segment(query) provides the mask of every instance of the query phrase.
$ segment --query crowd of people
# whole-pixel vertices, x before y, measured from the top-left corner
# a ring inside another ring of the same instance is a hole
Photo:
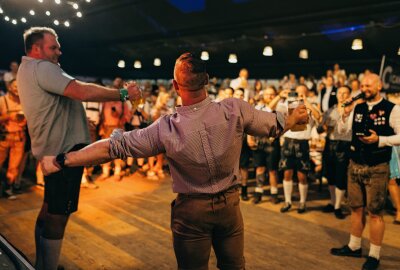
[[[235,98],[247,102],[257,110],[287,114],[298,103],[304,104],[309,114],[308,124],[297,125],[279,138],[264,136],[260,137],[248,135],[243,136],[240,158],[241,192],[241,199],[245,201],[251,199],[254,204],[260,204],[265,196],[270,196],[270,202],[275,204],[282,203],[281,212],[286,214],[293,207],[292,192],[297,181],[300,198],[297,208],[299,215],[307,212],[306,206],[309,182],[316,181],[320,183],[326,178],[330,195],[329,202],[322,210],[327,213],[333,213],[336,218],[342,219],[346,217],[342,211],[342,204],[348,190],[348,165],[352,166],[350,156],[352,136],[352,121],[343,122],[343,115],[351,113],[346,107],[350,98],[359,97],[361,92],[360,82],[367,76],[371,77],[371,71],[367,70],[361,74],[349,74],[336,63],[326,74],[319,79],[291,74],[279,81],[257,80],[249,80],[249,71],[243,68],[236,79],[210,79],[206,88],[208,96],[213,102],[220,102],[226,99]],[[156,84],[149,82],[141,82],[142,102],[134,108],[130,102],[115,101],[99,102],[82,102],[87,118],[91,143],[103,138],[109,138],[115,129],[122,129],[126,131],[145,128],[162,116],[172,114],[183,103],[172,83]],[[28,159],[31,146],[27,122],[20,102],[16,78],[18,70],[18,62],[11,62],[10,71],[4,74],[0,100],[0,164],[6,172],[5,178],[1,179],[2,194],[9,199],[16,199],[21,187],[21,179]],[[81,186],[87,188],[98,188],[96,182],[111,179],[119,181],[137,171],[151,180],[163,179],[169,167],[164,160],[164,154],[158,154],[147,158],[136,158],[116,159],[101,166],[101,172],[96,174],[93,166],[85,166]],[[400,224],[399,159],[399,148],[393,145],[390,166],[391,171],[388,187],[394,209],[397,209],[394,224]],[[114,89],[122,89],[126,82],[118,76],[108,87]],[[376,114],[375,125],[384,126],[390,119],[383,117],[383,110]],[[348,254],[359,249],[359,245],[353,245],[354,249],[349,250],[337,249],[331,252],[335,255]],[[43,186],[44,180],[39,166],[35,166],[38,186]],[[248,190],[248,183],[255,178],[255,189],[251,194]],[[387,95],[387,99],[397,103],[397,95]],[[283,185],[283,194],[279,194],[279,183]],[[352,234],[351,244],[358,240]],[[371,136],[375,133],[371,131],[363,136]],[[357,100],[357,104],[364,101]],[[3,166],[7,160],[7,166]]]
[[[318,79],[290,74],[279,81],[249,80],[249,73],[247,69],[241,69],[236,79],[211,79],[207,87],[208,96],[216,103],[228,98],[238,98],[250,103],[257,109],[270,112],[275,111],[287,112],[289,96],[293,95],[302,100],[310,112],[311,120],[303,131],[288,131],[281,139],[247,136],[243,142],[240,163],[242,182],[241,199],[247,201],[250,197],[247,185],[250,170],[250,177],[255,179],[255,187],[252,197],[254,205],[260,203],[269,190],[271,203],[277,204],[281,202],[281,197],[278,193],[278,185],[282,182],[284,203],[281,209],[282,214],[289,211],[292,205],[293,179],[297,180],[300,199],[297,213],[306,213],[306,203],[309,183],[315,181],[322,183],[327,182],[331,200],[322,210],[327,213],[332,212],[339,219],[345,219],[341,206],[347,189],[347,170],[351,137],[351,130],[346,134],[338,134],[337,127],[343,104],[348,98],[355,97],[361,93],[360,80],[372,71],[367,70],[359,75],[353,74],[347,75],[345,70],[340,68],[339,64],[335,64],[333,68],[326,71],[326,75]],[[146,127],[163,115],[171,114],[182,103],[172,84],[167,81],[161,84],[155,84],[149,81],[143,81],[141,87],[143,91],[143,99],[140,105],[133,109],[131,102],[112,101],[108,102],[83,102],[89,126],[90,136],[92,142],[109,137],[114,129],[119,128],[127,131]],[[21,191],[21,179],[29,157],[30,143],[26,120],[19,100],[16,79],[19,64],[15,61],[10,64],[10,70],[3,75],[0,103],[0,165],[8,160],[7,166],[3,166],[7,176],[2,181],[2,195],[10,199],[16,199],[16,195]],[[98,189],[96,182],[111,179],[119,181],[137,171],[151,180],[163,179],[168,168],[162,154],[145,159],[141,158],[137,159],[117,160],[102,165],[99,174],[99,168],[85,167],[81,185],[83,188]],[[398,147],[393,147],[393,168],[389,185],[392,203],[389,207],[398,210],[400,202],[398,187],[399,169],[394,165],[398,160]],[[44,179],[40,167],[36,165],[36,184],[41,189],[44,185]],[[123,88],[125,82],[121,77],[116,77],[109,86],[115,89]],[[395,224],[400,224],[400,211],[396,212]],[[388,98],[397,102],[397,95],[388,95]],[[102,84],[101,79],[95,83]]]

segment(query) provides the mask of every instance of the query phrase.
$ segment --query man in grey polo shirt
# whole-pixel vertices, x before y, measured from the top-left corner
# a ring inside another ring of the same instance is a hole
[[[90,142],[86,116],[81,101],[97,101],[97,102],[134,99],[140,98],[140,89],[133,83],[129,84],[127,89],[117,90],[81,82],[66,74],[59,66],[58,59],[61,53],[57,35],[53,29],[42,27],[33,27],[24,32],[25,49],[27,56],[23,57],[18,73],[17,78],[21,103],[28,122],[28,126],[32,144],[33,155],[40,160],[46,155],[54,155],[61,152],[67,152],[82,148]],[[44,202],[36,222],[35,232],[36,250],[36,269],[53,270],[57,268],[65,228],[70,214],[77,210],[80,184],[83,167],[67,168],[53,175],[45,177],[45,191]]]
[[[179,269],[207,269],[211,246],[214,248],[220,269],[232,270],[245,268],[243,253],[244,246],[243,237],[244,233],[242,216],[240,211],[238,186],[240,185],[239,160],[244,132],[257,136],[278,136],[298,123],[305,123],[308,118],[305,106],[299,106],[286,120],[273,113],[256,110],[246,102],[238,99],[229,98],[217,103],[211,102],[204,87],[208,84],[208,76],[204,62],[190,53],[184,53],[176,61],[174,73],[174,87],[182,99],[183,106],[177,108],[177,112],[160,118],[147,128],[128,132],[115,131],[111,138],[99,141],[79,151],[60,155],[65,162],[61,163],[53,156],[43,157],[42,166],[44,174],[57,173],[61,168],[103,163],[117,158],[154,156],[160,153],[165,153],[168,160],[173,181],[173,191],[179,195],[172,203],[171,226],[173,234],[173,244]]]

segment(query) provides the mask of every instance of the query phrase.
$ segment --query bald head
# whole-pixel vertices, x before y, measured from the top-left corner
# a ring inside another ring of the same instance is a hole
[[[205,62],[200,59],[191,53],[183,53],[176,61],[174,71],[174,79],[177,84],[179,88],[188,91],[194,91],[203,90],[204,86],[208,84],[208,75],[206,71],[206,67]]]
[[[367,73],[362,80],[361,87],[362,92],[365,93],[365,100],[370,101],[375,101],[379,100],[380,96],[379,92],[381,91],[382,87],[382,82],[380,78],[377,74],[373,73]]]

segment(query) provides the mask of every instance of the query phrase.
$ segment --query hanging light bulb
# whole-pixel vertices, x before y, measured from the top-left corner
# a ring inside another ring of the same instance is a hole
[[[235,54],[229,54],[228,62],[231,63],[237,63],[238,62],[237,55]]]
[[[153,63],[155,67],[156,66],[161,66],[161,62],[160,58],[155,58]]]
[[[43,3],[43,0],[38,0],[39,3]]]
[[[265,48],[264,46],[263,55],[266,56],[273,56],[273,48],[270,46],[266,46]]]
[[[46,11],[45,13],[48,17],[49,16],[51,15],[50,11]]]
[[[398,53],[396,54],[400,55],[400,48],[399,46]]]
[[[206,51],[202,51],[201,54],[201,58],[200,56],[201,60],[205,61],[209,60],[209,53]]]
[[[21,20],[22,23],[26,23],[27,22],[26,18],[22,17]]]
[[[74,9],[79,9],[79,5],[77,3],[73,3],[72,5]]]
[[[61,0],[55,0],[56,5],[57,4],[61,4]]]
[[[354,39],[352,43],[352,49],[355,50],[362,50],[363,48],[363,44],[362,39]]]
[[[139,69],[142,67],[141,62],[138,60],[137,59],[134,63],[134,68]]]
[[[0,14],[3,14],[4,12],[2,8],[0,6]]]
[[[81,18],[82,17],[82,13],[79,11],[76,13],[77,17]]]
[[[56,25],[59,25],[59,21],[57,19],[52,22]]]
[[[90,3],[92,1],[90,0],[86,0],[87,3]]]
[[[10,21],[10,18],[7,16],[4,17],[5,21]]]
[[[64,24],[65,27],[69,27],[70,25],[69,21],[65,21]]]
[[[30,15],[34,16],[35,15],[35,11],[33,10],[31,10],[29,11]]]
[[[17,20],[16,19],[12,19],[12,24],[16,25],[17,24]]]
[[[125,68],[125,61],[123,60],[119,60],[117,66],[120,68]]]
[[[308,59],[309,56],[308,51],[307,49],[303,49],[301,50],[300,50],[299,54],[299,58],[304,59]]]

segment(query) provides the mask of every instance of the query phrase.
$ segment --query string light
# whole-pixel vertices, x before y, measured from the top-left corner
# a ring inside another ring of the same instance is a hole
[[[7,16],[4,17],[5,21],[9,21],[11,19]]]
[[[74,9],[79,9],[79,5],[77,3],[73,3],[72,5]]]
[[[38,0],[39,3],[43,3],[43,0]]]
[[[307,49],[303,49],[301,50],[300,50],[299,54],[299,58],[304,59],[308,59],[309,56],[308,51]]]
[[[229,54],[228,62],[231,63],[237,63],[238,62],[237,55],[235,54]]]
[[[90,3],[92,1],[90,0],[86,0],[87,3]]]
[[[137,59],[134,63],[134,68],[139,69],[143,66],[142,65],[140,61],[138,60]]]
[[[26,23],[27,21],[25,17],[22,17],[21,20],[22,23]]]
[[[64,24],[65,27],[69,27],[70,25],[69,21],[65,21]]]
[[[266,46],[263,51],[263,55],[266,56],[273,56],[273,50],[271,46]]]
[[[210,60],[209,59],[209,53],[206,51],[202,51],[201,54],[200,58],[204,61]]]
[[[45,13],[48,17],[49,15],[50,17],[51,13],[50,11],[46,11]]]
[[[56,5],[57,4],[61,4],[61,0],[55,0]]]
[[[81,18],[82,17],[82,13],[79,11],[76,13],[77,17]]]
[[[354,39],[352,43],[352,50],[362,50],[363,48],[363,44],[362,39]]]
[[[12,24],[16,25],[17,24],[17,20],[16,19],[12,19]]]
[[[0,14],[3,14],[4,12],[2,8],[0,6]]]
[[[59,21],[56,19],[52,22],[56,25],[59,25]]]
[[[156,66],[161,66],[161,59],[159,58],[155,58],[153,63],[155,67]]]
[[[400,57],[400,46],[397,53],[397,55],[399,55]]]
[[[120,68],[125,68],[125,61],[123,60],[119,60],[117,66]]]
[[[34,16],[35,15],[35,11],[33,10],[31,10],[29,11],[30,15]]]

